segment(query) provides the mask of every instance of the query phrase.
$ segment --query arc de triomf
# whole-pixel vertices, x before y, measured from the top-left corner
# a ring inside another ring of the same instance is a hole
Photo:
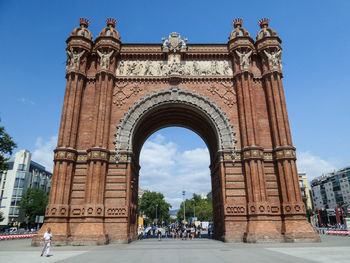
[[[319,237],[305,218],[305,209],[300,190],[296,165],[296,157],[290,130],[282,82],[281,41],[274,30],[269,27],[269,19],[260,19],[260,28],[255,41],[242,26],[242,19],[233,20],[234,28],[227,43],[217,44],[191,44],[177,33],[172,33],[159,44],[140,44],[122,43],[114,19],[107,19],[107,25],[94,40],[88,28],[88,19],[80,19],[80,24],[67,39],[67,82],[57,147],[55,151],[53,177],[49,203],[46,210],[45,223],[39,234],[51,227],[56,242],[104,244],[110,242],[127,242],[137,238],[139,162],[140,151],[145,140],[154,132],[164,127],[179,126],[193,130],[205,141],[210,153],[213,206],[214,235],[216,239],[233,242],[296,241],[319,241]]]

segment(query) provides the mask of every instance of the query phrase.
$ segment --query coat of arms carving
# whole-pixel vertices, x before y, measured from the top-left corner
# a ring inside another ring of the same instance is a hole
[[[177,50],[182,50],[186,49],[186,46],[187,38],[181,39],[181,35],[180,34],[176,32],[171,32],[173,33],[169,34],[169,38],[167,40],[164,36],[162,39],[163,43],[163,48],[164,50],[168,50],[174,52],[179,51]]]

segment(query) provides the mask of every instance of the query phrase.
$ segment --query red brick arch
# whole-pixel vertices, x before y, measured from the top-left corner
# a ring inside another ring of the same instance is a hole
[[[169,126],[186,127],[198,133],[207,144],[211,158],[211,176],[212,180],[215,238],[227,241],[244,242],[320,240],[305,218],[305,207],[302,199],[297,175],[295,150],[293,146],[282,82],[283,75],[280,62],[281,42],[275,31],[268,27],[268,19],[261,22],[262,29],[255,42],[242,26],[242,20],[237,20],[228,42],[220,44],[188,44],[178,33],[173,33],[161,44],[134,44],[122,43],[112,20],[94,41],[88,29],[88,20],[82,20],[80,25],[67,40],[67,82],[57,147],[55,151],[52,186],[44,224],[40,234],[48,227],[52,229],[56,242],[71,243],[92,243],[127,242],[136,238],[138,175],[140,149],[148,136],[158,129]],[[32,242],[38,242],[39,237]]]

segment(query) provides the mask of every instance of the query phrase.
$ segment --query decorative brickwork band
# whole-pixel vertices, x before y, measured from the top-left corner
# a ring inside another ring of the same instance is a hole
[[[263,159],[264,157],[264,153],[263,148],[248,147],[250,148],[245,148],[242,152],[243,158],[244,160],[255,159]]]
[[[75,161],[77,156],[77,152],[75,150],[71,149],[57,148],[56,150],[55,148],[54,160],[57,161],[68,161],[73,162]]]
[[[99,161],[108,162],[109,160],[109,151],[108,151],[104,149],[92,148],[87,151],[87,160],[90,161]]]
[[[276,148],[274,152],[275,152],[275,156],[276,160],[286,159],[295,160],[296,160],[296,155],[295,148],[293,147],[278,147],[280,148]]]
[[[50,204],[46,207],[46,211],[45,216],[48,217],[61,217],[65,218],[68,217],[69,213],[69,205],[59,204]]]
[[[305,206],[303,202],[297,202],[293,203],[284,203],[282,204],[283,210],[283,214],[286,215],[305,215],[306,211]]]
[[[244,204],[238,205],[240,204],[237,204],[233,205],[226,205],[225,208],[225,215],[229,215],[227,216],[234,215],[247,215],[246,205]]]
[[[100,204],[101,205],[91,204],[87,204],[85,205],[71,205],[70,210],[70,217],[103,217],[104,215],[105,208],[104,205]]]
[[[249,201],[248,206],[249,215],[277,215],[281,214],[280,208],[280,204],[276,204],[268,202],[250,202]]]
[[[128,210],[126,206],[120,206],[116,207],[106,207],[105,212],[105,217],[108,218],[125,217],[129,216],[128,215]]]

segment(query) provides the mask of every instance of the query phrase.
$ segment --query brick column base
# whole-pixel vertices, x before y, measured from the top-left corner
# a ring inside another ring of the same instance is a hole
[[[287,242],[321,242],[320,236],[318,234],[312,227],[309,222],[306,221],[305,218],[295,219],[286,218],[284,222],[283,223],[283,229],[284,241]]]
[[[275,223],[268,218],[264,219],[256,218],[251,218],[248,223],[247,231],[244,236],[244,242],[251,243],[266,243],[283,242],[283,238],[282,234],[278,230]]]

